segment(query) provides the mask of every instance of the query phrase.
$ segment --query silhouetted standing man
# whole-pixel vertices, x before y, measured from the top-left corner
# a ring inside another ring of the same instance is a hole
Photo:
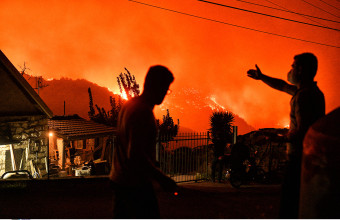
[[[318,62],[316,57],[311,53],[304,53],[295,56],[292,67],[287,76],[288,80],[291,84],[286,83],[285,81],[267,76],[263,74],[256,64],[256,69],[252,69],[247,72],[248,76],[257,80],[261,80],[272,88],[285,92],[293,96],[290,102],[291,109],[290,114],[290,130],[287,136],[288,142],[287,148],[288,154],[288,166],[282,189],[282,193],[280,213],[280,218],[298,218],[299,197],[301,162],[303,146],[302,145],[304,137],[309,127],[318,119],[325,115],[325,102],[323,93],[319,89],[314,79],[317,71]]]
[[[119,114],[117,130],[118,134],[118,145],[114,149],[114,155],[112,168],[110,176],[114,190],[114,218],[160,218],[157,198],[152,183],[157,182],[165,190],[170,191],[174,191],[177,187],[175,182],[170,178],[164,174],[155,166],[156,152],[156,135],[157,133],[155,119],[153,112],[154,106],[162,103],[169,89],[170,84],[174,81],[173,75],[165,66],[151,66],[145,78],[143,93],[139,96],[131,99],[123,106]]]
[[[218,182],[220,183],[222,180],[222,173],[225,161],[224,160],[224,154],[227,143],[227,138],[226,140],[224,133],[223,135],[221,131],[217,131],[215,134],[215,136],[212,140],[212,141],[214,145],[213,151],[214,155],[214,158],[212,162],[211,169],[211,177],[213,182],[215,182],[215,175],[217,167],[218,167]]]

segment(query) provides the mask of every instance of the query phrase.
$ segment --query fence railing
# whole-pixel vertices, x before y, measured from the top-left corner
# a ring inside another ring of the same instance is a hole
[[[209,138],[209,132],[204,132],[202,133],[183,133],[179,134],[175,137],[171,137],[171,135],[166,135],[158,137],[157,152],[157,158],[160,164],[160,169],[172,178],[177,182],[183,182],[204,180],[208,178],[208,147],[210,139]]]

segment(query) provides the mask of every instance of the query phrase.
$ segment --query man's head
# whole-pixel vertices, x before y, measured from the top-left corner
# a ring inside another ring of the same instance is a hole
[[[150,100],[152,104],[158,105],[162,103],[167,92],[168,92],[170,84],[174,81],[174,77],[170,70],[167,68],[163,66],[159,65],[155,65],[150,67],[145,78],[144,85],[144,89],[143,94],[147,96]]]
[[[288,74],[288,81],[296,85],[305,82],[313,81],[317,71],[318,66],[318,62],[316,57],[314,54],[310,53],[301,53],[303,54],[299,54],[294,57],[294,63],[292,64],[292,68],[290,72]]]

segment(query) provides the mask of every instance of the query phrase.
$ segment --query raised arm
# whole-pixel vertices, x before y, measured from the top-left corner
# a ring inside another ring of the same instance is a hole
[[[256,64],[256,69],[251,69],[247,71],[247,76],[252,78],[256,80],[260,80],[262,81],[269,86],[277,90],[285,92],[293,96],[297,89],[298,88],[294,85],[289,84],[283,80],[271,77],[268,76],[262,73],[260,69]]]

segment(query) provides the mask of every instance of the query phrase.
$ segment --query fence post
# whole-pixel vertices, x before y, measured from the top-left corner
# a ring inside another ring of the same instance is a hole
[[[233,144],[236,144],[237,140],[238,127],[237,126],[233,126]]]
[[[159,151],[160,145],[160,136],[159,132],[158,132],[156,140],[156,162],[160,164],[160,149]]]
[[[178,182],[195,181],[199,179],[203,179],[202,176],[197,175],[197,172],[206,177],[204,179],[208,179],[209,172],[209,168],[208,164],[209,160],[209,153],[208,148],[210,141],[210,132],[205,132],[203,133],[188,133],[182,134],[173,139],[168,139],[164,136],[158,135],[157,138],[156,152],[157,154],[156,159],[160,161],[161,166],[161,170],[171,177],[173,177]],[[164,151],[161,150],[164,148]]]
[[[210,136],[210,132],[208,130],[207,135],[206,150],[206,178],[207,180],[209,176],[209,172],[208,168],[209,170],[208,161],[209,157],[208,156],[208,152],[209,152],[208,148]]]

